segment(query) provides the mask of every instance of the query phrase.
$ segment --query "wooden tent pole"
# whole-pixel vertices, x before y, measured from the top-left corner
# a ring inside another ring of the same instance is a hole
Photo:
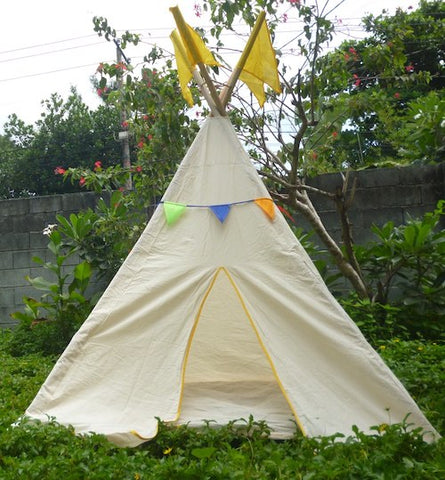
[[[192,56],[196,60],[200,58],[183,17],[178,7],[171,7],[170,10],[175,18],[176,24],[181,36],[188,47]],[[206,84],[211,97],[216,107],[218,113],[222,116],[226,116],[225,110],[214,85],[203,63],[198,61],[196,61],[200,73]]]
[[[229,101],[236,83],[244,67],[248,57],[253,47],[255,41],[258,35],[260,29],[265,18],[265,12],[261,11],[256,21],[248,40],[243,52],[242,52],[241,56],[228,81],[221,92],[220,97],[221,103],[224,109],[227,105]]]

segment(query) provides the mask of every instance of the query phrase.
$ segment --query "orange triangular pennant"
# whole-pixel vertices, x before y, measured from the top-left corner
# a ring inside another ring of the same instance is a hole
[[[270,198],[258,198],[253,201],[263,210],[263,212],[270,218],[268,219],[272,220],[275,218],[275,206],[273,200]]]

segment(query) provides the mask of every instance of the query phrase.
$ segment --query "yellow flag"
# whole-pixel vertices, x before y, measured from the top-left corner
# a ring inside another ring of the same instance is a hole
[[[188,25],[186,25],[189,35],[190,40],[194,45],[188,45],[176,30],[172,32],[170,37],[173,43],[175,54],[180,85],[184,97],[189,105],[193,106],[193,101],[190,89],[188,88],[188,84],[193,76],[193,71],[198,63],[202,63],[206,65],[216,66],[220,65],[215,59],[212,53],[209,51],[201,37]]]
[[[257,37],[248,56],[239,78],[248,86],[257,99],[262,108],[265,101],[264,83],[268,85],[276,92],[280,94],[281,90],[278,74],[276,56],[272,44],[268,27],[265,20],[263,20],[260,27]]]
[[[182,41],[177,31],[173,31],[170,37],[173,43],[177,67],[179,81],[183,97],[188,102],[189,106],[193,106],[193,100],[191,92],[188,85],[193,76],[193,67],[190,62]]]

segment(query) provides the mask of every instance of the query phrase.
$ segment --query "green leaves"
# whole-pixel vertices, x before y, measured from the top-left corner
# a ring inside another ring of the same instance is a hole
[[[271,440],[260,422],[239,420],[220,428],[212,428],[211,422],[199,429],[170,425],[160,422],[158,434],[154,439],[136,448],[117,448],[100,435],[76,436],[72,427],[63,427],[54,420],[44,424],[22,420],[12,429],[11,424],[19,419],[35,395],[57,359],[34,354],[14,358],[5,351],[10,339],[10,333],[2,333],[0,337],[0,364],[2,368],[0,379],[0,468],[2,480],[15,480],[20,477],[29,480],[51,479],[134,480],[208,479],[229,480],[321,479],[442,478],[444,474],[445,442],[443,438],[434,444],[425,444],[418,429],[408,434],[410,420],[408,415],[404,423],[376,425],[368,436],[352,425],[349,436],[334,435],[330,437],[306,438],[297,433],[294,438],[282,441]],[[445,357],[445,346],[422,342],[406,342],[395,339],[382,344],[379,352],[402,381],[440,433],[445,434],[445,408],[443,392]]]
[[[421,219],[409,218],[405,225],[395,226],[393,222],[388,222],[381,227],[373,226],[372,230],[378,239],[363,247],[357,246],[355,249],[356,255],[370,285],[376,293],[373,300],[378,303],[385,304],[389,303],[400,310],[397,316],[400,322],[414,337],[439,338],[443,335],[445,325],[443,321],[445,313],[445,267],[444,263],[445,245],[445,231],[437,228],[440,219],[444,213],[444,202],[440,201],[434,212],[426,213]]]

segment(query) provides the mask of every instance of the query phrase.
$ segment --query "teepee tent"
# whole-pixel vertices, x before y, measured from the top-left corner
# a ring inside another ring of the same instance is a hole
[[[372,425],[401,421],[410,413],[409,421],[434,436],[435,432],[402,385],[364,338],[359,330],[330,294],[308,256],[273,203],[227,117],[215,114],[207,119],[178,169],[161,202],[139,240],[91,314],[71,342],[26,412],[29,417],[45,421],[53,416],[59,423],[73,425],[77,433],[101,432],[117,445],[134,446],[156,436],[158,419],[175,424],[202,425],[204,420],[213,420],[217,426],[235,419],[252,417],[268,422],[274,438],[289,438],[297,428],[307,436],[329,435],[337,432],[350,433],[352,424],[367,432]]]

